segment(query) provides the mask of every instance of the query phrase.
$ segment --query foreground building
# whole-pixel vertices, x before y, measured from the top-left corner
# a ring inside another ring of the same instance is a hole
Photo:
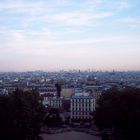
[[[72,122],[90,122],[92,119],[92,114],[91,114],[95,109],[95,99],[91,96],[74,96],[71,98],[70,107],[70,117]]]

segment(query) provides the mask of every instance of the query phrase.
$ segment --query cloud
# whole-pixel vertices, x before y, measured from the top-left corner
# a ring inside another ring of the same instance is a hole
[[[130,44],[127,42],[135,42],[135,43],[139,42],[139,38],[140,36],[108,36],[92,37],[81,39],[71,38],[73,39],[67,39],[59,38],[60,34],[58,33],[54,33],[47,29],[45,29],[39,32],[35,32],[33,31],[27,32],[24,30],[12,30],[6,29],[0,31],[0,36],[4,41],[2,42],[1,40],[1,52],[5,51],[9,52],[9,51],[17,53],[37,55],[45,55],[47,51],[52,51],[56,52],[60,50],[72,48],[88,48],[92,47],[95,48],[99,47],[104,48],[102,47],[107,47],[115,45],[115,47],[118,43],[122,45],[126,45]],[[66,36],[64,35],[66,34],[62,33],[63,36]]]
[[[135,66],[139,67],[139,54],[140,50],[139,47],[140,41],[139,42],[140,35],[138,29],[136,33],[134,29],[132,33],[128,33],[128,29],[121,25],[139,27],[140,21],[138,16],[131,16],[137,14],[132,2],[125,0],[111,1],[99,0],[50,0],[52,1],[40,0],[36,1],[22,0],[17,1],[11,0],[6,0],[0,2],[0,50],[0,63],[3,67],[8,68],[8,64],[10,61],[11,68],[15,69],[19,67],[22,69],[32,68],[30,69],[37,69],[40,67],[45,69],[47,67],[56,69],[61,68],[81,68],[85,69],[87,67],[107,68],[116,67]]]
[[[121,9],[126,9],[132,7],[132,4],[131,4],[125,0],[126,1],[120,1],[117,3],[117,7]]]
[[[122,21],[126,26],[133,27],[139,27],[140,25],[140,17],[125,17],[127,18],[123,18]]]
[[[12,1],[8,3],[7,1],[0,4],[0,10],[3,12],[5,12],[10,15],[8,16],[8,18],[6,15],[5,20],[9,20],[8,19],[9,16],[11,19],[11,14],[13,15],[12,18],[12,19],[16,17],[16,20],[19,22],[20,26],[31,27],[31,25],[35,25],[37,23],[47,24],[49,23],[54,25],[55,27],[56,22],[60,27],[60,25],[63,26],[67,25],[72,26],[89,26],[93,24],[91,23],[96,23],[101,19],[107,18],[112,16],[114,14],[111,12],[104,11],[102,12],[95,11],[97,10],[89,7],[92,5],[95,7],[101,6],[101,0],[99,1],[95,0],[91,5],[91,1],[83,2],[79,3],[79,2],[60,0],[50,1],[52,2],[46,1],[38,1],[33,3],[33,2],[28,1],[24,0],[26,1],[20,1],[16,2]],[[73,10],[63,10],[64,7],[64,9],[69,8]],[[61,11],[60,5],[61,6],[63,6]],[[19,16],[22,15],[24,16]],[[86,4],[86,8],[85,6]]]
[[[103,19],[109,17],[113,15],[111,12],[93,13],[89,13],[83,12],[76,11],[72,12],[58,13],[50,16],[46,16],[46,20],[47,18],[49,22],[52,23],[56,23],[62,25],[64,24],[72,26],[83,26],[81,25],[91,26],[91,24],[101,19]]]
[[[22,0],[20,1],[16,1],[12,0],[14,1],[4,1],[0,3],[0,10],[6,10],[6,12],[25,12],[23,13],[29,12],[29,13],[33,10],[37,12],[38,12],[38,9],[44,8],[43,3],[38,1],[34,3],[29,1],[25,1],[27,0],[23,1]]]

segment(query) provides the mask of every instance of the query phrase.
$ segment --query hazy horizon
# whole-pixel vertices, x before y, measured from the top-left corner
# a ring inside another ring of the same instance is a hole
[[[140,0],[117,0],[119,1],[110,0],[49,0],[1,0],[0,5],[0,71],[32,71],[37,70],[50,71],[69,70],[76,69],[85,70],[90,69],[95,71],[100,70],[104,71],[108,70],[110,71],[114,70],[121,71],[140,71],[140,15]]]
[[[31,72],[38,71],[49,72],[53,72],[68,71],[79,71],[80,70],[82,73],[82,71],[97,72],[114,72],[112,71],[117,72],[139,72],[140,70],[138,69],[112,69],[114,68],[110,69],[112,68],[108,69],[91,69],[93,68],[89,69],[90,68],[84,69],[80,69],[80,68],[78,69],[79,68],[65,69],[66,68],[62,69],[64,68],[60,69],[17,69],[19,68],[11,70],[10,69],[2,70],[0,70],[0,72],[3,72],[1,73],[6,72]]]

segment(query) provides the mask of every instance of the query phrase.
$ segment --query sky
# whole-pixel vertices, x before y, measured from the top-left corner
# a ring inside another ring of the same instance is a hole
[[[140,0],[0,0],[0,71],[20,71],[43,70],[45,71],[68,70],[76,69],[85,70],[89,69],[92,70],[140,70]]]

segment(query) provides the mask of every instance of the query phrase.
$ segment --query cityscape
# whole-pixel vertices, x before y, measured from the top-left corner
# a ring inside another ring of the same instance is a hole
[[[15,0],[0,0],[0,140],[92,140],[140,140],[140,48],[140,0],[107,0]]]
[[[43,131],[46,133],[50,133],[54,134],[58,131],[51,128],[58,126],[62,128],[65,128],[66,132],[70,131],[70,127],[75,128],[80,128],[80,129],[84,128],[88,129],[91,128],[95,131],[88,130],[91,135],[100,136],[100,132],[94,130],[98,129],[94,126],[94,121],[92,113],[94,113],[96,109],[98,100],[102,94],[107,91],[113,87],[117,88],[121,90],[128,88],[140,88],[140,71],[130,71],[126,72],[118,71],[90,71],[72,70],[68,71],[60,70],[62,71],[54,72],[35,71],[23,72],[0,72],[0,95],[7,95],[13,92],[18,89],[25,91],[33,90],[37,90],[37,91],[42,98],[42,104],[44,105],[45,109],[48,113],[54,109],[58,112],[60,119],[58,122],[54,122],[53,120],[49,121],[46,118],[45,123],[51,129],[47,129],[43,127]],[[65,130],[60,130],[63,131]]]

